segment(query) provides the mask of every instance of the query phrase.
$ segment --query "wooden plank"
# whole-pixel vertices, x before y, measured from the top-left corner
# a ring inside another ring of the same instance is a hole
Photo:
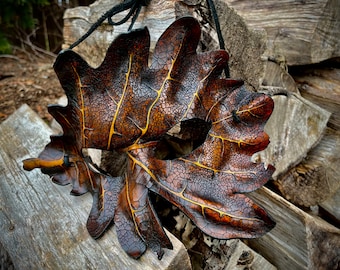
[[[340,230],[319,218],[311,215],[303,211],[275,193],[266,188],[262,188],[249,196],[266,209],[277,223],[275,228],[267,234],[262,237],[248,241],[249,245],[256,251],[263,255],[266,259],[273,263],[279,269],[338,269],[340,262]]]
[[[38,170],[27,172],[22,169],[22,160],[31,157],[36,157],[48,141],[51,131],[48,127],[27,105],[24,105],[0,125],[0,215],[0,241],[11,257],[16,269],[170,269],[190,269],[190,261],[185,248],[175,237],[167,233],[174,245],[174,250],[166,250],[162,260],[157,260],[157,255],[148,250],[141,259],[135,260],[129,257],[121,248],[113,226],[101,239],[95,240],[90,237],[86,228],[86,221],[93,202],[90,193],[79,197],[69,196],[70,187],[61,187],[54,184]]]

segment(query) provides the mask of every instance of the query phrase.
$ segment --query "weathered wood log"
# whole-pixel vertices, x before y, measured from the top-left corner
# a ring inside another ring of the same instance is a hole
[[[339,208],[340,202],[340,187],[333,196],[327,199],[319,204],[321,208],[331,215],[331,217],[338,221],[339,223],[340,219],[340,206]]]
[[[299,205],[309,206],[321,204],[327,199],[328,203],[324,203],[327,211],[340,220],[336,205],[336,198],[332,200],[332,196],[336,193],[340,186],[339,178],[340,172],[340,132],[339,134],[340,126],[340,69],[334,68],[307,67],[301,68],[294,72],[294,78],[303,97],[308,100],[332,113],[327,125],[326,131],[319,144],[309,152],[300,164],[290,170],[280,178],[277,184],[280,190],[287,199]]]
[[[91,195],[87,194],[80,197],[69,196],[70,188],[57,186],[50,181],[49,177],[36,170],[29,172],[22,170],[22,160],[31,157],[36,157],[48,142],[51,131],[48,127],[28,106],[24,105],[4,122],[0,126],[0,209],[0,241],[11,257],[16,269],[170,269],[191,269],[188,254],[182,243],[172,235],[168,234],[174,246],[174,250],[166,250],[162,260],[158,260],[156,255],[149,250],[138,260],[131,259],[122,249],[118,242],[114,228],[106,232],[104,236],[98,240],[92,239],[86,229],[86,222],[92,203]]]
[[[283,1],[268,0],[255,2],[251,0],[246,1],[222,0],[246,21],[247,25],[252,29],[259,28],[265,29],[267,36],[267,44],[266,55],[270,58],[275,58],[280,55],[284,58],[288,65],[302,65],[321,62],[321,61],[335,57],[340,56],[340,2],[336,0],[302,1],[287,0]]]
[[[266,188],[263,188],[249,195],[269,212],[277,223],[275,228],[271,232],[260,238],[247,241],[251,247],[262,254],[265,258],[272,262],[279,269],[339,269],[340,263],[340,230],[316,216],[312,216],[293,205],[280,196]]]
[[[286,95],[273,95],[275,105],[274,110],[270,118],[265,127],[265,131],[269,134],[271,143],[265,150],[254,155],[254,160],[263,162],[274,165],[276,170],[272,176],[275,180],[304,159],[309,151],[313,147],[320,141],[330,116],[330,113],[296,94],[287,93]]]
[[[318,145],[309,152],[306,158],[299,164],[290,170],[277,181],[278,186],[285,198],[298,205],[302,205],[307,207],[320,204],[320,203],[333,196],[340,187],[339,174],[340,176],[340,133],[328,127],[324,136]]]
[[[298,73],[293,75],[296,82],[300,92],[303,97],[332,113],[328,125],[336,130],[340,130],[340,68],[316,68],[310,67],[308,68],[299,69]]]

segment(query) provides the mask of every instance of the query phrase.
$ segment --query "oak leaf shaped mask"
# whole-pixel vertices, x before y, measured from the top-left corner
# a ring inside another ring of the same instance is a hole
[[[78,195],[91,191],[93,197],[93,204],[87,224],[90,235],[95,238],[100,237],[109,224],[115,224],[119,241],[126,252],[134,258],[140,257],[149,246],[161,259],[164,248],[172,249],[172,245],[164,231],[149,198],[149,192],[157,193],[178,207],[205,233],[216,238],[251,238],[260,236],[269,231],[275,224],[263,209],[243,194],[262,187],[271,176],[274,170],[272,166],[265,168],[263,164],[251,162],[251,156],[268,145],[269,139],[263,128],[273,109],[273,100],[264,94],[247,91],[241,81],[220,78],[221,72],[227,63],[228,54],[221,50],[197,54],[196,50],[200,37],[200,26],[194,18],[186,17],[174,22],[159,38],[149,65],[149,31],[145,28],[120,35],[112,43],[102,64],[96,69],[92,68],[77,54],[70,50],[60,52],[53,66],[68,99],[68,105],[64,107],[53,105],[48,110],[63,128],[63,135],[51,137],[51,141],[37,158],[24,160],[24,169],[41,168],[43,173],[50,175],[56,184],[73,184],[72,194]],[[122,175],[113,177],[99,169],[82,152],[86,147],[114,151],[127,158],[127,166]]]

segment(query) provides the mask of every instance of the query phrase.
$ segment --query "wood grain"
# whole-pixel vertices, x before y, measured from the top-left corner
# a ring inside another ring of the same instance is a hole
[[[319,144],[310,151],[308,152],[308,156],[301,161],[298,165],[292,168],[277,181],[277,185],[285,198],[298,205],[302,205],[308,207],[317,205],[332,197],[340,187],[339,174],[340,176],[340,133],[330,128],[327,128]]]
[[[336,269],[340,264],[340,230],[326,222],[320,218],[307,213],[297,207],[280,196],[266,188],[260,189],[249,196],[256,201],[268,211],[277,223],[275,228],[263,237],[249,241],[249,245],[255,250],[259,252],[279,269]]]
[[[317,67],[306,67],[301,69],[293,76],[298,88],[302,96],[308,100],[327,110],[332,113],[328,125],[332,128],[336,130],[340,130],[340,68],[328,67],[323,68]]]
[[[248,26],[253,29],[260,28],[265,29],[267,36],[267,46],[266,55],[269,57],[275,57],[279,55],[284,57],[288,65],[302,65],[320,62],[327,59],[340,56],[340,2],[337,0],[331,0],[297,1],[291,0],[277,1],[273,0],[257,1],[247,0],[249,1],[221,0],[224,2],[245,20]]]
[[[297,94],[286,93],[286,95],[275,95],[272,97],[274,101],[274,110],[270,118],[265,127],[265,131],[270,137],[270,144],[265,150],[254,155],[254,160],[263,162],[274,165],[276,169],[272,177],[276,180],[290,169],[298,164],[306,157],[308,152],[320,141],[330,116],[329,112],[303,98]]]

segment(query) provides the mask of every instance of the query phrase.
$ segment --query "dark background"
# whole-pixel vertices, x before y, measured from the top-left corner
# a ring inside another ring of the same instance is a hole
[[[63,14],[65,9],[80,6],[87,6],[94,2],[94,0],[0,0],[0,54],[11,54],[15,48],[27,48],[36,46],[40,48],[53,53],[57,53],[61,48],[63,41],[62,31],[63,27]]]

